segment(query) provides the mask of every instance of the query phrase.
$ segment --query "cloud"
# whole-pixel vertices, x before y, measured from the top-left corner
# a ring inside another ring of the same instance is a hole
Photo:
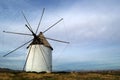
[[[71,34],[70,33],[71,38],[69,39],[72,39],[74,35],[75,41],[77,44],[79,40],[79,44],[81,40],[84,41],[91,40],[89,41],[100,40],[107,42],[107,41],[112,38],[114,42],[114,39],[119,39],[120,35],[119,37],[119,25],[120,25],[118,21],[119,21],[120,17],[118,17],[119,15],[118,13],[109,11],[109,9],[107,13],[104,12],[104,9],[108,10],[107,9],[112,5],[106,6],[101,4],[102,7],[100,11],[96,9],[94,11],[93,8],[89,7],[89,10],[85,10],[84,11],[84,7],[82,7],[83,9],[79,10],[81,9],[76,9],[76,5],[66,11],[61,11],[59,13],[61,12],[62,14],[63,17],[64,15],[65,22],[67,26],[67,28]],[[79,7],[78,5],[77,8]],[[113,4],[112,6],[114,6]],[[113,36],[114,35],[116,36]]]

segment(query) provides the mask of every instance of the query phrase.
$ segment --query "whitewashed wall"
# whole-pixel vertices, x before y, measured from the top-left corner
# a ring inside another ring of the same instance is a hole
[[[43,46],[45,45],[31,45],[28,50],[29,53],[29,49],[30,50],[30,51],[26,65],[25,70],[25,71],[29,72],[27,71],[34,72],[45,72],[43,71],[47,72],[51,72],[52,70],[52,50],[48,47]],[[30,49],[31,48],[31,51]]]

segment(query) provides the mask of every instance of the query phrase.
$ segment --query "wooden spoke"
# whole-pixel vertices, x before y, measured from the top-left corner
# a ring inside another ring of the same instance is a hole
[[[36,30],[36,35],[38,31],[42,20],[45,9],[44,7],[42,13],[42,14],[39,22]]]
[[[55,23],[47,29],[44,31],[42,32],[44,33],[53,27],[58,23],[64,19],[62,17],[60,20]]]
[[[46,37],[45,38],[50,40],[59,42],[64,43],[65,43],[69,44],[70,42],[63,41],[50,38]]]
[[[32,36],[32,34],[20,33],[16,32],[4,31],[2,32],[6,33],[15,34],[21,35],[25,35]]]
[[[4,55],[2,56],[4,57],[10,54],[24,46],[33,40],[33,39],[23,44],[15,49]]]

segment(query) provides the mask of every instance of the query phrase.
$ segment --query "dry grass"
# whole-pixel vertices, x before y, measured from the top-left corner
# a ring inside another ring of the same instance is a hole
[[[60,73],[61,72],[49,73],[33,73],[19,72],[1,72],[0,75],[0,80],[120,80],[120,71],[98,71],[94,72],[70,72],[64,73],[66,72]]]

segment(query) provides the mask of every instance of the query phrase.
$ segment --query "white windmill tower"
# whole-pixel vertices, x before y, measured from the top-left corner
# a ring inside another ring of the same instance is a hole
[[[42,14],[36,30],[35,33],[32,29],[32,28],[29,23],[23,12],[22,13],[27,23],[25,26],[27,27],[32,34],[20,33],[16,32],[4,31],[2,32],[14,34],[24,35],[33,36],[33,37],[34,38],[20,46],[13,50],[3,56],[4,57],[12,53],[22,47],[29,43],[30,43],[27,48],[28,48],[27,58],[26,59],[23,69],[24,70],[27,72],[51,72],[52,70],[52,51],[53,49],[47,40],[47,39],[50,40],[56,41],[59,42],[66,43],[68,44],[69,42],[58,40],[50,38],[45,37],[43,34],[44,33],[50,29],[58,23],[64,19],[62,18],[47,29],[45,31],[41,32],[38,34],[37,35],[39,27],[41,23],[42,19],[45,9],[44,7],[42,13]]]

